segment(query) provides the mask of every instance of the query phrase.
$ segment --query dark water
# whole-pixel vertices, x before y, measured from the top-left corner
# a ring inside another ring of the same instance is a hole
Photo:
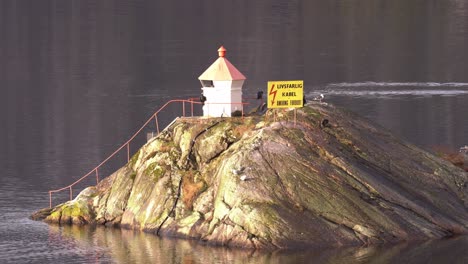
[[[303,79],[308,97],[324,92],[326,101],[358,112],[422,148],[441,145],[454,150],[468,142],[468,2],[459,0],[435,1],[412,0],[380,1],[373,0],[351,1],[262,0],[258,1],[193,1],[181,3],[177,1],[112,1],[108,0],[52,1],[1,0],[0,5],[0,136],[1,143],[0,158],[2,172],[0,179],[0,258],[2,263],[207,263],[298,263],[302,262],[341,263],[468,263],[468,239],[464,237],[441,241],[370,248],[271,253],[204,247],[192,242],[158,238],[148,234],[117,230],[51,226],[26,219],[33,210],[48,206],[47,190],[67,185],[94,167],[128,138],[158,108],[169,99],[198,96],[201,92],[197,77],[217,58],[216,49],[223,44],[228,50],[228,57],[248,78],[244,92],[248,96],[265,89],[267,80]],[[105,175],[126,159],[126,154],[122,153],[100,174]],[[160,120],[162,126],[181,113],[175,106]],[[137,142],[145,141],[142,135]],[[82,186],[93,184],[91,180]]]

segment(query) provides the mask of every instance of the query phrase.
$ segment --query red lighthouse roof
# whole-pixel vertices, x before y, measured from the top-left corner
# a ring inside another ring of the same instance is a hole
[[[198,79],[201,80],[227,81],[232,80],[245,80],[246,78],[236,67],[225,58],[226,49],[222,46],[218,49],[219,57],[205,72],[200,75]]]

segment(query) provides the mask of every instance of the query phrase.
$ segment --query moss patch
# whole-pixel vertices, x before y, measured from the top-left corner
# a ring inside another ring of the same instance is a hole
[[[62,215],[74,217],[80,217],[89,218],[89,213],[90,215],[89,209],[87,206],[81,203],[80,204],[79,202],[68,205],[69,204],[62,206]]]
[[[166,170],[166,169],[156,162],[152,163],[144,170],[145,175],[149,176],[154,180],[152,181],[156,182],[165,174]]]

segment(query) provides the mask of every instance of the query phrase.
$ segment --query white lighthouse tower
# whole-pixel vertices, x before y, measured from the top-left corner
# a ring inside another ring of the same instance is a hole
[[[205,116],[214,117],[231,116],[233,112],[239,111],[243,112],[242,95],[242,87],[246,77],[233,65],[225,58],[226,50],[222,45],[218,50],[219,58],[202,74],[198,78],[202,85],[202,94],[206,100],[203,109],[203,115]]]

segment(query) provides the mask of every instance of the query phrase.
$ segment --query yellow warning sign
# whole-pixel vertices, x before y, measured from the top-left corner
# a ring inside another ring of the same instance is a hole
[[[268,81],[268,108],[294,108],[303,107],[303,80],[294,80],[290,81]]]

